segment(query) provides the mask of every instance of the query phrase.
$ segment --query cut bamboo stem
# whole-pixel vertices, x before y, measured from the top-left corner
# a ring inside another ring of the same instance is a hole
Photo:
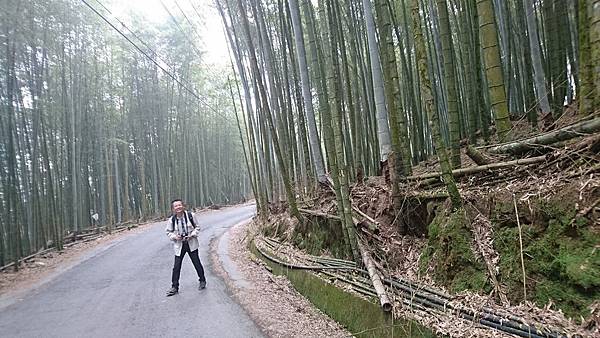
[[[361,254],[363,261],[368,272],[374,287],[380,300],[380,304],[384,312],[388,312],[392,310],[392,305],[386,292],[380,276],[369,254],[360,241],[357,241],[359,250]]]

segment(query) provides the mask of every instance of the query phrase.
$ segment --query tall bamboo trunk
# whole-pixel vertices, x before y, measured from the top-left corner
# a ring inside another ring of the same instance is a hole
[[[412,0],[412,12],[413,34],[415,38],[415,49],[420,80],[421,95],[424,101],[424,107],[430,121],[429,125],[432,133],[432,137],[436,153],[438,157],[442,171],[443,180],[446,186],[454,208],[458,208],[462,206],[461,198],[452,174],[452,170],[446,149],[443,143],[439,125],[439,118],[435,109],[434,101],[427,66],[426,51],[420,22],[419,9],[419,0]]]
[[[437,0],[437,4],[440,26],[440,37],[442,45],[442,51],[444,66],[444,79],[447,96],[448,106],[449,127],[451,156],[451,163],[454,168],[460,168],[461,164],[460,153],[460,126],[458,104],[458,96],[456,88],[455,63],[454,59],[450,25],[446,0]]]
[[[501,141],[504,140],[512,126],[510,121],[503,74],[502,69],[498,36],[495,20],[494,11],[492,0],[477,0],[477,9],[479,21],[479,34],[483,51],[483,56],[491,106],[495,118],[497,133]]]
[[[308,134],[310,143],[311,153],[318,181],[322,183],[326,181],[324,165],[321,149],[319,136],[317,130],[312,101],[306,55],[301,18],[300,17],[299,8],[297,0],[290,0],[290,10],[294,34],[294,38],[300,73],[303,100],[306,115],[306,119],[308,126]]]

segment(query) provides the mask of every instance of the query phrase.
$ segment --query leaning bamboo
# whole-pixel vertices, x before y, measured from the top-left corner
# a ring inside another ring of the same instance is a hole
[[[546,156],[540,156],[536,157],[528,158],[504,162],[494,163],[488,165],[478,166],[458,169],[452,171],[452,175],[456,178],[485,171],[490,170],[500,169],[513,166],[526,165],[542,162],[546,160]],[[433,178],[437,178],[442,176],[442,172],[436,172],[420,175],[416,175],[406,177],[405,180],[421,180]]]
[[[571,139],[576,137],[594,133],[600,131],[600,117],[590,120],[582,121],[561,129],[557,130],[531,138],[514,142],[499,145],[488,149],[489,152],[494,153],[504,153],[519,154],[533,149],[537,147],[551,144]]]
[[[365,249],[361,242],[357,240],[359,250],[362,256],[363,262],[368,272],[374,287],[380,300],[381,308],[386,312],[392,311],[392,306],[386,292],[380,276],[369,254]]]

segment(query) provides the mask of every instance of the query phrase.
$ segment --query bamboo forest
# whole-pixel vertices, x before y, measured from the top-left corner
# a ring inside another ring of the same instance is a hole
[[[0,25],[0,314],[0,330],[11,337],[60,336],[118,336],[305,337],[333,336],[346,337],[600,337],[600,0],[1,0]],[[175,206],[180,199],[192,218],[194,240],[169,234],[182,214]],[[185,309],[192,321],[173,327],[156,328],[157,316]],[[154,285],[168,283],[175,249],[171,296],[179,291],[179,272],[182,268],[182,294],[167,299]],[[35,308],[42,320],[26,330],[11,322]],[[6,300],[40,280],[46,286],[20,302]],[[191,292],[185,283],[197,283],[189,263],[180,263],[187,250],[198,273],[201,291]],[[47,303],[66,303],[61,313],[45,316]],[[97,299],[98,307],[71,313],[78,303]],[[58,325],[57,317],[81,318],[76,324]]]

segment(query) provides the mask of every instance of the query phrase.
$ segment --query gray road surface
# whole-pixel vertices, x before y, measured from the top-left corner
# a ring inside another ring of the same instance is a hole
[[[254,204],[198,215],[197,219],[202,227],[200,238],[200,257],[205,269],[207,280],[207,289],[197,291],[197,276],[188,255],[184,258],[180,282],[180,294],[166,298],[165,293],[169,287],[174,254],[170,243],[164,232],[165,222],[153,224],[144,233],[127,235],[112,244],[95,249],[84,260],[28,293],[21,299],[0,303],[0,336],[5,337],[262,337],[260,330],[231,298],[220,278],[213,274],[207,254],[210,240],[219,236],[231,226],[252,216],[255,210]]]

